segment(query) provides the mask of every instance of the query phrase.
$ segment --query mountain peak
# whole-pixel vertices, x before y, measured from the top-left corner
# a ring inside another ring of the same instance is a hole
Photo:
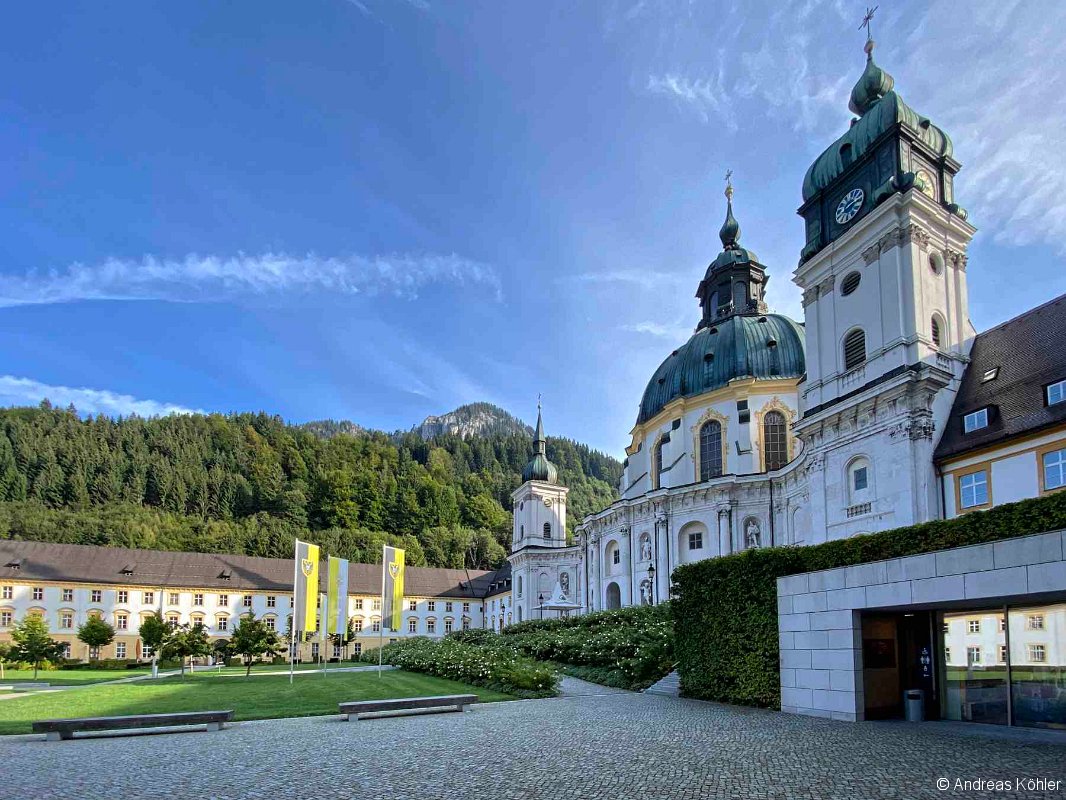
[[[413,427],[412,431],[425,440],[446,434],[456,435],[464,439],[475,436],[485,436],[495,434],[515,434],[531,436],[533,432],[531,427],[498,406],[485,402],[477,402],[461,406],[445,414],[427,416],[420,424]]]

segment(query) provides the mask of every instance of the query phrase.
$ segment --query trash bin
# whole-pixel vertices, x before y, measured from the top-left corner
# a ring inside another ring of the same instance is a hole
[[[924,720],[924,690],[916,689],[904,691],[904,701],[905,719],[909,722],[919,722]]]

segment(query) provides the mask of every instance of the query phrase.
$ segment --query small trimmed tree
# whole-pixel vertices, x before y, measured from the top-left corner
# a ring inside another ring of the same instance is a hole
[[[80,627],[77,632],[78,639],[90,647],[90,659],[98,660],[100,648],[109,644],[113,641],[115,633],[114,628],[100,617],[92,616]]]
[[[171,630],[170,624],[165,621],[161,613],[155,612],[144,619],[138,631],[143,646],[152,648],[152,674],[153,678],[158,676],[158,662],[160,653]]]
[[[179,658],[181,662],[181,676],[184,677],[186,659],[198,656],[205,656],[211,653],[212,649],[207,632],[202,624],[198,623],[194,625],[183,625],[172,627],[162,647],[162,658]]]
[[[239,654],[244,658],[246,669],[246,677],[250,676],[250,672],[254,659],[266,655],[273,656],[281,653],[285,650],[276,632],[267,628],[265,621],[255,618],[254,614],[248,613],[240,618],[239,624],[233,630],[230,646],[233,652]]]
[[[66,645],[50,638],[47,622],[38,614],[29,614],[20,622],[16,623],[11,634],[14,645],[11,649],[10,655],[14,660],[33,664],[34,678],[36,679],[39,667],[44,663],[57,661],[62,658]]]

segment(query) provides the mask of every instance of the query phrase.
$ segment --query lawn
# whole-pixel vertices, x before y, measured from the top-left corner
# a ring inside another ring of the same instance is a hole
[[[483,702],[513,699],[507,695],[440,678],[392,669],[379,676],[376,672],[341,673],[325,676],[310,675],[298,677],[291,686],[287,676],[233,677],[204,674],[147,681],[31,695],[27,697],[0,701],[0,734],[30,733],[30,722],[40,719],[233,709],[237,720],[242,720],[336,714],[338,702],[366,699],[470,693],[477,694]]]
[[[5,669],[0,685],[11,683],[15,684],[24,682],[37,683],[48,683],[52,685],[83,685],[115,680],[149,673],[150,669],[94,670],[90,669],[76,670],[39,670],[35,679],[32,670],[13,670]]]

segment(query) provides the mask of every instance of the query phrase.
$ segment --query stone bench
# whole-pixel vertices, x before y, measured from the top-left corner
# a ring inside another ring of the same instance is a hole
[[[46,741],[71,740],[75,732],[92,732],[205,724],[207,732],[221,730],[225,723],[232,720],[234,712],[230,710],[156,714],[45,720],[32,722],[32,732],[37,733],[46,733]]]
[[[433,709],[460,711],[466,710],[466,706],[479,702],[477,695],[471,694],[458,695],[384,699],[347,702],[339,703],[339,710],[346,721],[354,717],[358,720],[360,715],[377,712],[394,712],[417,711]]]

